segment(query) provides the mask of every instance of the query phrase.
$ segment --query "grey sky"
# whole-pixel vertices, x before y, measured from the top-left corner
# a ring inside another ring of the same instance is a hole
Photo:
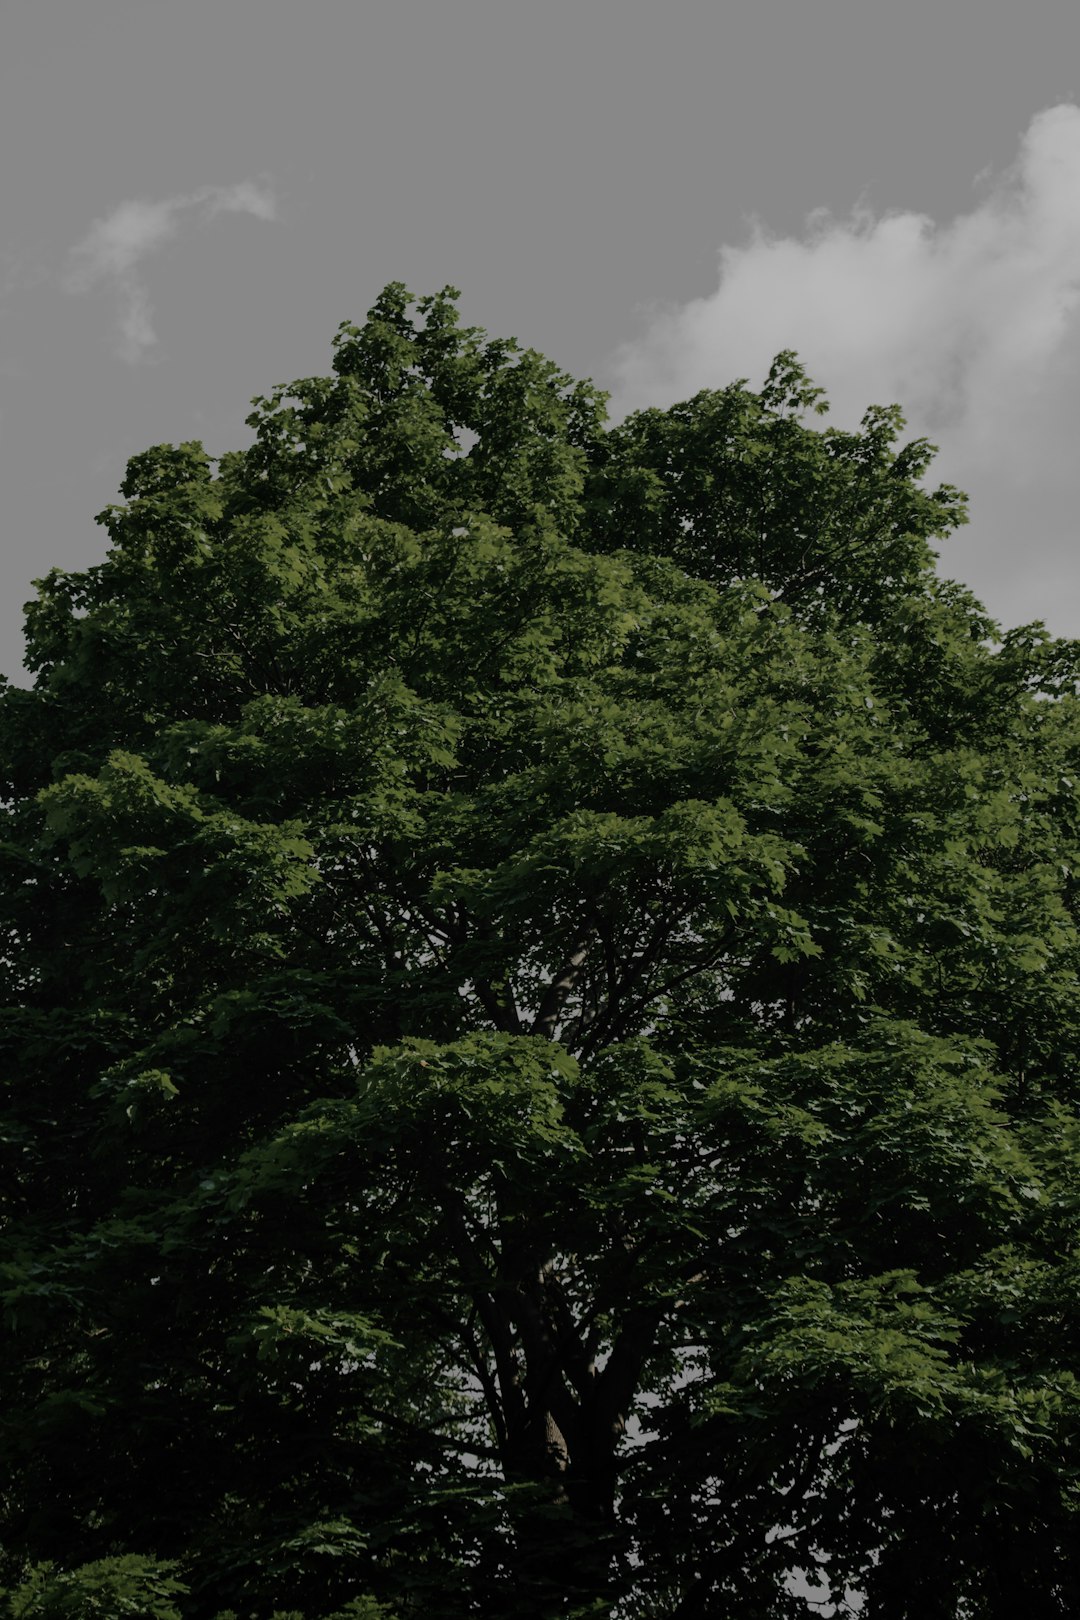
[[[943,451],[933,470],[971,493],[972,522],[942,559],[1008,623],[1040,615],[1059,633],[1080,635],[1075,509],[1080,471],[1072,441],[1080,394],[1080,12],[1039,0],[991,16],[976,0],[729,0],[724,4],[624,0],[307,0],[185,0],[0,0],[0,669],[21,680],[21,608],[36,574],[99,561],[106,538],[92,516],[115,497],[126,458],[154,443],[200,437],[212,454],[245,443],[249,397],[295,377],[326,371],[338,322],[361,319],[386,280],[403,280],[418,294],[457,284],[465,320],[539,347],[566,368],[614,390],[618,409],[748,377],[757,388],[775,351],[795,346],[835,402],[831,421],[852,426],[867,404],[897,401]]]

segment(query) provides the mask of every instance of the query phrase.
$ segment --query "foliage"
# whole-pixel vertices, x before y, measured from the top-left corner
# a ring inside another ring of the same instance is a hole
[[[150,1558],[129,1555],[96,1561],[66,1573],[45,1562],[32,1567],[15,1590],[7,1595],[7,1612],[13,1620],[117,1620],[126,1615],[138,1620],[180,1620],[181,1612],[174,1601],[188,1591],[186,1585],[172,1576],[173,1565]]]
[[[822,399],[787,353],[757,395],[742,383],[606,427],[603,396],[529,351],[458,326],[453,288],[418,302],[392,283],[361,326],[338,331],[332,372],[255,400],[250,448],[211,460],[198,443],[156,447],[130,461],[104,562],[77,575],[52,571],[27,610],[32,689],[3,691],[2,1302],[3,1530],[11,1620],[130,1613],[195,1620],[492,1615],[759,1619],[816,1613],[797,1585],[864,1594],[866,1620],[1077,1612],[1078,1345],[1080,649],[1031,626],[1002,635],[963,588],[938,579],[932,545],[965,517],[959,492],[921,486],[933,448],[897,442],[900,412],[872,407],[857,434],[805,424]]]

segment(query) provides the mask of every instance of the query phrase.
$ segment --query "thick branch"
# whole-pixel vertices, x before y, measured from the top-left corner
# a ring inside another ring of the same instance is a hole
[[[499,1304],[482,1282],[488,1273],[468,1228],[459,1200],[448,1188],[444,1188],[440,1199],[446,1219],[452,1245],[462,1271],[462,1279],[489,1340],[494,1358],[502,1410],[501,1417],[493,1410],[492,1417],[498,1431],[508,1434],[523,1425],[527,1417],[527,1408],[513,1347],[509,1324]]]
[[[505,1033],[514,1034],[520,1033],[520,1019],[512,996],[508,994],[507,999],[501,1000],[495,988],[488,979],[477,979],[472,982],[474,990],[485,1011],[495,1024],[497,1029]]]
[[[577,1438],[579,1409],[563,1383],[563,1356],[543,1306],[542,1282],[538,1274],[530,1281],[521,1279],[509,1291],[509,1307],[517,1324],[525,1354],[526,1370],[525,1390],[531,1416],[545,1410],[551,1414],[572,1450]]]
[[[631,957],[628,969],[623,975],[619,974],[613,940],[609,936],[605,939],[607,975],[607,991],[604,1007],[581,1019],[578,1033],[583,1037],[588,1035],[590,1050],[605,1043],[602,1032],[610,1029],[619,1021],[617,1015],[628,993],[648,975],[660,959],[662,952],[685,913],[664,913],[656,920],[648,940],[636,957]]]
[[[500,1459],[506,1460],[508,1435],[504,1405],[496,1378],[492,1374],[471,1326],[471,1320],[459,1325],[458,1330],[482,1388],[495,1432]],[[479,1306],[474,1300],[474,1310],[480,1315]]]
[[[552,1039],[563,1006],[579,975],[588,953],[588,937],[575,941],[566,960],[548,985],[533,1023],[532,1032]]]
[[[653,1347],[657,1331],[665,1313],[665,1306],[653,1305],[631,1311],[596,1382],[593,1404],[593,1422],[609,1434],[621,1433],[645,1361]]]

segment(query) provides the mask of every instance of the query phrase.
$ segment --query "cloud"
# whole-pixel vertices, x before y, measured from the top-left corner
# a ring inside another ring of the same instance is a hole
[[[112,284],[117,292],[120,353],[131,364],[143,359],[157,343],[148,291],[139,271],[143,261],[174,237],[186,222],[204,223],[222,213],[246,213],[267,221],[278,217],[273,191],[249,181],[229,187],[209,187],[157,201],[135,200],[124,202],[93,223],[87,235],[72,249],[63,283],[69,292],[80,294],[102,284]]]
[[[808,216],[802,237],[774,237],[755,219],[747,244],[719,250],[719,283],[714,293],[679,306],[645,310],[645,331],[613,356],[613,415],[648,404],[666,404],[744,376],[759,389],[776,352],[792,347],[830,398],[831,415],[816,424],[855,428],[868,404],[900,403],[908,420],[907,438],[925,434],[941,448],[929,478],[956,483],[971,495],[971,525],[947,543],[943,572],[968,580],[997,616],[1009,623],[1042,616],[1058,633],[1080,635],[1080,559],[1075,438],[1080,402],[1080,106],[1059,105],[1036,114],[1022,138],[1016,161],[996,180],[985,171],[975,180],[984,197],[972,210],[940,225],[921,213],[891,212],[879,217],[862,205],[840,220],[820,208]]]

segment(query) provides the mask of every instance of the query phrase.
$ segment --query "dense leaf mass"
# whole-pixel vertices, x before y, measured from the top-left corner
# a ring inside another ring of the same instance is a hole
[[[156,447],[130,461],[101,565],[45,578],[27,612],[32,688],[0,696],[3,839],[1,1526],[8,1614],[28,1620],[613,1616],[625,1620],[789,1620],[861,1598],[865,1620],[1075,1615],[1080,1609],[1078,1326],[1080,650],[1032,626],[1002,634],[965,590],[938,578],[932,545],[965,518],[960,492],[922,487],[933,447],[898,443],[903,417],[875,406],[855,434],[807,425],[824,402],[788,352],[756,395],[743,382],[607,427],[603,396],[530,351],[458,325],[454,289],[418,301],[392,283],[361,326],[338,331],[332,372],[255,400],[250,448],[211,460],[198,443]]]

